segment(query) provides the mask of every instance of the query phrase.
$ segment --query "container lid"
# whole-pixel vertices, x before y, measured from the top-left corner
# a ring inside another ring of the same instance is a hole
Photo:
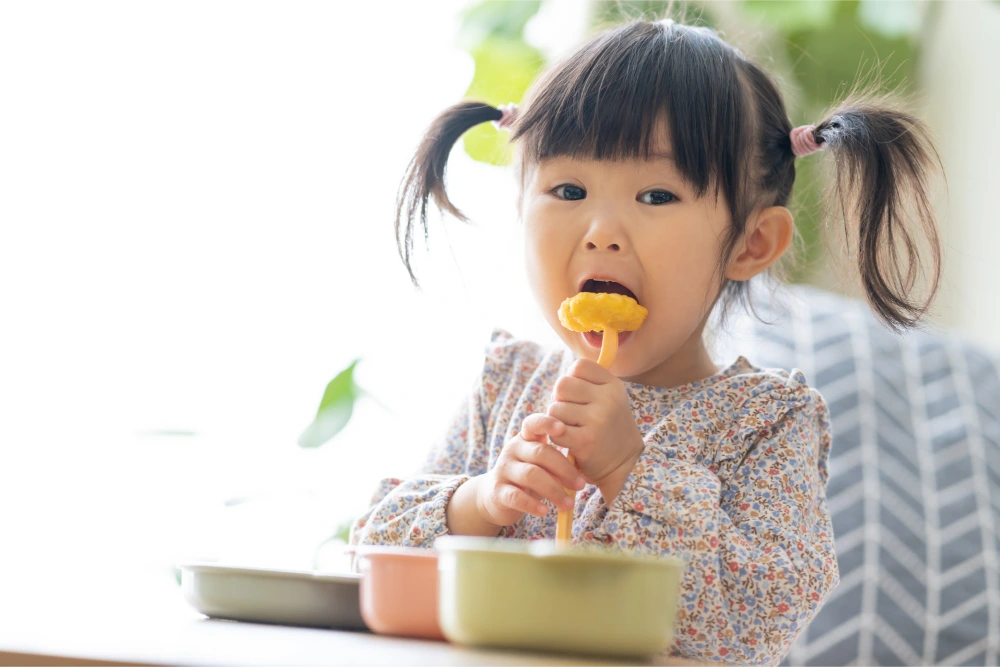
[[[631,553],[617,548],[594,545],[566,545],[553,540],[523,540],[508,538],[493,538],[448,535],[437,538],[433,546],[440,552],[469,551],[479,552],[519,554],[546,560],[574,562],[597,562],[622,565],[645,565],[675,567],[684,567],[685,561],[679,558],[667,556],[650,556]]]
[[[356,583],[362,578],[359,574],[343,572],[330,572],[253,567],[241,565],[228,565],[215,562],[197,561],[177,564],[178,569],[195,573],[214,574],[233,574],[272,577],[291,579],[299,579],[331,581],[346,583]]]
[[[354,553],[359,557],[363,557],[372,555],[377,556],[381,555],[390,556],[403,556],[423,558],[437,558],[438,553],[435,549],[425,548],[385,545],[366,544],[364,545],[357,545]]]

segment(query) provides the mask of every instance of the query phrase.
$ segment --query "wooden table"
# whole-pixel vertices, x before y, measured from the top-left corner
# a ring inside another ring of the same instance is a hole
[[[644,662],[601,660],[580,656],[474,649],[438,642],[386,637],[368,633],[257,624],[208,619],[187,606],[176,584],[165,576],[154,581],[141,580],[124,587],[109,574],[80,572],[77,578],[50,579],[40,574],[38,581],[22,581],[18,587],[7,571],[6,590],[0,589],[0,665],[59,665],[124,664],[209,666],[270,665],[583,665],[614,664],[671,665],[691,664],[681,660],[661,658]]]
[[[0,648],[0,665],[118,665],[122,664],[165,665],[384,665],[551,665],[651,664],[680,665],[686,662],[669,659],[645,662],[598,660],[588,657],[470,649],[439,642],[412,640],[344,631],[274,626],[207,619],[187,619],[169,627],[152,627],[142,636],[115,637],[113,621],[105,624],[103,633],[83,640],[55,632],[43,641],[5,640]]]

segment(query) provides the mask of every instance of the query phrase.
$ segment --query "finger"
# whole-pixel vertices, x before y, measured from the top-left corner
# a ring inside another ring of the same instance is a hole
[[[616,378],[606,369],[599,365],[597,362],[585,359],[578,359],[571,366],[567,375],[583,380],[592,384],[606,384]]]
[[[579,469],[573,464],[557,449],[546,443],[538,443],[521,440],[512,442],[514,459],[541,467],[553,477],[564,487],[577,490],[584,488],[585,482]]]
[[[545,436],[557,436],[561,434],[565,431],[565,425],[556,418],[547,414],[539,413],[535,413],[528,416],[522,423],[520,435],[526,440],[541,442],[546,442]]]
[[[522,462],[511,465],[508,473],[512,482],[523,490],[529,490],[552,503],[556,508],[569,509],[572,505],[572,499],[566,492],[562,484],[546,470],[539,466]]]
[[[577,377],[568,375],[559,378],[554,385],[552,393],[552,400],[559,402],[568,402],[582,404],[590,403],[594,399],[593,388],[593,384]]]
[[[512,484],[504,484],[498,486],[495,491],[495,500],[498,505],[512,509],[516,511],[543,517],[548,514],[549,508],[542,502],[534,498],[526,491]]]
[[[560,448],[567,450],[567,454],[573,455],[574,459],[579,456],[580,452],[587,449],[585,438],[591,431],[584,427],[568,426],[564,434],[552,440],[552,444]],[[577,472],[582,476],[582,472],[577,468]]]
[[[567,427],[578,427],[584,425],[587,412],[586,406],[581,404],[573,403],[556,402],[549,405],[547,409],[547,413],[561,422]],[[553,438],[558,438],[560,434],[556,434]],[[567,431],[564,427],[562,436]]]

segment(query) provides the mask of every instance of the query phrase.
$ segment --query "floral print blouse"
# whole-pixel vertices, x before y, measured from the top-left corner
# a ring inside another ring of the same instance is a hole
[[[573,544],[603,544],[642,554],[679,556],[689,562],[681,582],[672,653],[693,659],[750,664],[778,664],[839,581],[830,516],[826,504],[830,434],[829,413],[821,394],[807,386],[801,371],[761,370],[741,357],[711,378],[667,389],[624,382],[646,448],[610,507],[593,484],[577,493],[573,529]],[[548,350],[498,329],[493,333],[481,375],[442,441],[432,450],[420,474],[406,479],[383,479],[366,513],[352,525],[350,543],[431,547],[436,538],[447,533],[446,508],[456,488],[471,477],[485,474],[528,415],[546,410],[555,381],[576,361],[569,348]],[[544,518],[528,515],[500,532],[500,538],[555,539],[557,515],[554,506]]]

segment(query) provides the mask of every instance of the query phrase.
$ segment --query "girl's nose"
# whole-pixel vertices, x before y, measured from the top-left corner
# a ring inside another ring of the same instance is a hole
[[[596,223],[591,226],[583,240],[585,249],[589,251],[597,250],[601,251],[606,250],[616,252],[621,250],[625,244],[625,240],[622,231],[616,228],[612,225]]]

